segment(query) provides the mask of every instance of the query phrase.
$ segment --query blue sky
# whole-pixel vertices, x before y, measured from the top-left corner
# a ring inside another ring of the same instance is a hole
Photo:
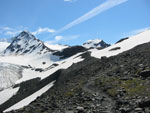
[[[27,30],[31,32],[35,35],[40,39],[44,41],[49,41],[49,43],[58,43],[63,44],[74,45],[81,44],[90,39],[98,38],[102,39],[108,43],[114,43],[122,38],[136,34],[150,28],[150,0],[0,0],[0,38],[8,38],[12,37],[16,35],[23,30]]]

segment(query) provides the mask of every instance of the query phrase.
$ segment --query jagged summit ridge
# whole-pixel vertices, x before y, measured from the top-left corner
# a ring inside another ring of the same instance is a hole
[[[12,42],[4,51],[4,55],[21,55],[34,53],[37,54],[41,54],[49,52],[52,52],[52,50],[51,50],[47,47],[45,46],[43,42],[38,39],[28,31],[22,31],[18,36],[14,37],[13,41]]]

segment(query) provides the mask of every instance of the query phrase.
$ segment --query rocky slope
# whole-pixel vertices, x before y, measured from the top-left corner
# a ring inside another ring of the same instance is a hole
[[[102,56],[101,60],[91,57],[89,53],[86,53],[81,56],[86,59],[83,61],[73,65],[69,69],[59,71],[59,73],[56,73],[58,77],[55,85],[48,91],[28,106],[16,111],[12,111],[12,113],[30,113],[34,112],[39,113],[94,113],[137,113],[146,113],[150,112],[150,91],[150,81],[149,83],[150,75],[150,43],[145,44],[141,45],[134,48],[118,55],[107,58]]]
[[[6,53],[2,56],[0,58],[1,65],[0,76],[2,75],[1,83],[8,87],[13,85],[10,89],[8,88],[8,92],[13,91],[9,96],[4,95],[5,98],[0,106],[0,112],[4,111],[8,111],[20,108],[20,110],[10,111],[13,112],[33,113],[31,112],[39,113],[43,112],[52,113],[108,113],[145,112],[149,112],[149,84],[149,76],[150,72],[149,59],[150,52],[149,47],[149,41],[150,31],[146,31],[142,33],[135,36],[120,40],[119,42],[109,47],[102,49],[102,45],[95,46],[95,43],[99,41],[101,42],[103,41],[98,40],[93,43],[88,43],[90,48],[79,46],[68,47],[60,51],[53,51],[45,46],[40,40],[36,39],[33,35],[26,31],[24,31],[20,34],[19,34],[5,51]],[[49,84],[56,81],[54,86],[49,90],[44,89],[48,93],[42,94],[45,92],[40,92],[40,95],[43,94],[42,96],[35,100],[35,99],[27,98],[38,92]],[[13,68],[12,67],[16,66],[8,63],[18,64],[14,71],[17,73],[13,73]],[[12,73],[8,73],[13,77],[3,75],[8,71]],[[2,97],[3,92],[8,93],[4,90],[0,92],[0,97]],[[9,64],[10,68],[5,67],[6,63]],[[22,108],[24,105],[28,105],[27,107]],[[9,80],[11,84],[7,84]],[[29,106],[28,104],[31,102],[32,102]],[[91,46],[94,44],[94,47]]]

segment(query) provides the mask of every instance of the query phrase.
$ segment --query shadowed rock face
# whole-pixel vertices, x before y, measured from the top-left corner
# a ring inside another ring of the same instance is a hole
[[[87,49],[81,46],[74,46],[66,48],[61,51],[60,51],[53,53],[54,55],[61,56],[60,58],[62,59],[67,58],[76,54],[80,52],[83,52],[87,50]]]
[[[95,113],[133,113],[144,112],[149,113],[150,87],[149,76],[144,79],[139,75],[146,70],[150,70],[150,42],[136,47],[131,50],[127,51],[116,56],[113,56],[109,58],[98,59],[90,57],[90,53],[85,53],[81,55],[85,60],[76,64],[74,64],[69,68],[65,70],[60,70],[59,72],[55,73],[57,76],[56,80],[56,84],[51,89],[29,105],[29,106],[23,108],[18,110],[12,112],[19,113],[28,113],[33,112],[40,113],[44,112],[51,113],[68,113],[66,112],[78,113],[82,111],[82,113],[88,113],[86,112]]]
[[[18,36],[14,37],[12,43],[8,46],[4,52],[4,55],[21,55],[35,53],[40,54],[49,52],[53,52],[53,51],[49,49],[49,48],[45,46],[43,42],[39,40],[33,35],[27,31],[22,31],[24,32],[21,32]]]
[[[127,38],[123,38],[116,42],[116,44],[121,42],[129,38],[130,37],[125,37]]]

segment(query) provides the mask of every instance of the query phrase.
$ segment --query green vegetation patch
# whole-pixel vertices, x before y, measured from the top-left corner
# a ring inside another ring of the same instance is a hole
[[[145,80],[143,80],[140,78],[135,78],[128,80],[122,80],[121,78],[117,77],[107,77],[101,76],[101,77],[95,80],[95,86],[101,87],[102,88],[111,96],[115,96],[122,93],[122,94],[126,94],[126,95],[131,97],[134,96],[138,95],[143,96],[147,96],[150,94],[146,91],[150,91],[150,83]]]

